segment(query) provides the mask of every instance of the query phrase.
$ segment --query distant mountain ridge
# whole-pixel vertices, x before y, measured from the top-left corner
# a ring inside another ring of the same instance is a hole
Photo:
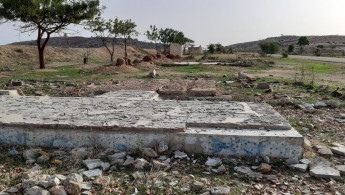
[[[47,45],[52,47],[71,48],[88,48],[86,47],[94,48],[98,48],[103,47],[103,45],[100,39],[95,37],[86,37],[76,36],[72,37],[51,37]],[[155,49],[155,44],[151,42],[146,42],[140,41],[136,39],[132,39],[129,44],[129,46],[130,46],[142,49]],[[31,40],[33,41],[27,41],[11,43],[10,45],[28,45],[35,46],[36,44],[36,40]],[[117,39],[115,44],[118,45],[123,45],[123,39],[119,38],[120,39]],[[111,44],[112,40],[110,38],[107,40],[109,45]],[[161,48],[161,46],[159,43],[158,47]]]
[[[325,36],[307,36],[308,39],[310,43],[310,45],[305,47],[305,52],[310,53],[311,53],[315,50],[318,45],[322,45],[324,46],[323,53],[344,53],[345,49],[345,36],[337,35],[329,35]],[[259,44],[263,42],[277,42],[281,44],[281,49],[286,51],[289,45],[294,45],[296,49],[295,50],[296,52],[298,48],[297,43],[300,36],[288,35],[285,36],[276,37],[272,37],[262,40],[247,42],[235,44],[228,46],[231,48],[235,51],[239,51],[256,52],[260,50]]]

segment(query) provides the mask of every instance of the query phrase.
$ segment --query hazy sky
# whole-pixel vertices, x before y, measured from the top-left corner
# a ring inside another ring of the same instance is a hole
[[[132,19],[138,25],[137,29],[140,33],[144,33],[152,23],[163,29],[167,27],[182,31],[186,36],[194,40],[196,45],[201,45],[205,46],[210,43],[221,43],[225,45],[262,39],[273,36],[288,35],[345,35],[345,0],[233,0],[101,0],[101,4],[108,6],[103,16],[107,18]],[[4,24],[0,26],[0,45],[18,41],[35,39],[36,33],[30,35],[26,33],[22,34],[11,24]],[[91,36],[90,33],[80,30],[68,36]],[[142,34],[138,39],[145,40]],[[79,28],[71,26],[74,30]]]

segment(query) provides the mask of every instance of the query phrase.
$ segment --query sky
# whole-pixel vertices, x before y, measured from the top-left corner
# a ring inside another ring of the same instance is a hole
[[[104,18],[132,19],[137,25],[137,31],[142,34],[138,36],[139,40],[145,40],[144,32],[149,29],[149,25],[155,25],[160,28],[172,28],[184,32],[185,36],[195,41],[195,45],[201,45],[204,47],[211,43],[219,43],[226,45],[257,40],[284,35],[345,35],[345,0],[230,0],[101,0],[101,4],[107,7],[103,15]],[[18,29],[18,24],[10,23],[0,24],[0,45],[16,42],[35,39],[36,33],[20,33]],[[77,26],[69,26],[73,31],[68,32],[70,36],[92,36],[92,34]],[[62,36],[62,34],[56,34],[56,36]]]

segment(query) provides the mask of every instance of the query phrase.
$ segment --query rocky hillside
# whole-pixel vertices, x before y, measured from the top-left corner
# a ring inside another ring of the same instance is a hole
[[[310,43],[310,45],[305,47],[305,51],[310,54],[314,52],[314,51],[318,45],[322,45],[325,47],[321,51],[322,54],[327,55],[343,55],[345,50],[345,36],[333,35],[328,36],[307,36]],[[281,44],[281,49],[286,51],[289,45],[295,45],[295,52],[299,51],[298,50],[297,41],[298,43],[299,36],[281,36],[279,37],[273,37],[262,40],[255,41],[235,44],[229,46],[235,51],[256,52],[260,50],[259,43],[264,42],[277,42]]]
[[[53,47],[72,48],[99,48],[104,46],[99,38],[91,37],[92,38],[84,37],[80,37],[77,36],[73,37],[53,37],[49,40],[48,45],[49,46]],[[134,39],[130,41],[129,45],[133,47],[144,49],[155,49],[155,44],[154,44],[150,42],[146,42],[140,41],[136,39]],[[31,41],[17,42],[10,44],[13,45],[26,45],[35,46],[37,41],[33,40]],[[117,39],[116,44],[117,45],[123,45],[123,39]],[[112,41],[111,39],[108,39],[108,44],[110,45]]]

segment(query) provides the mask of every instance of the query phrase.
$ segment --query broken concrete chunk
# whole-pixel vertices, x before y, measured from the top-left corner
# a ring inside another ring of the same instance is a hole
[[[141,149],[144,155],[148,157],[154,158],[158,157],[158,155],[153,149],[149,148],[143,148]]]
[[[338,155],[345,156],[345,147],[331,147],[331,151],[336,154]]]
[[[90,170],[97,168],[102,167],[103,163],[104,162],[99,159],[91,159],[89,160],[83,160],[83,164]]]
[[[212,195],[229,195],[230,193],[230,187],[226,186],[220,186],[218,187],[212,188],[210,192],[211,192]]]
[[[180,159],[186,158],[189,156],[185,153],[180,151],[175,151],[174,154],[175,158]]]
[[[50,195],[50,193],[46,190],[40,187],[36,186],[32,187],[26,190],[25,193],[27,195]]]
[[[327,160],[325,158],[319,157],[313,160],[312,161],[309,165],[310,169],[314,169],[312,168],[319,166],[326,167],[330,167],[331,165],[331,163]]]
[[[261,163],[259,167],[258,166],[258,171],[259,171],[264,174],[269,173],[271,170],[271,166],[265,163]]]
[[[140,159],[135,160],[132,164],[133,164],[135,168],[139,170],[143,170],[144,168],[148,163],[145,159],[140,158]]]
[[[298,158],[294,157],[296,158],[290,158],[286,160],[286,164],[289,165],[298,164],[299,162]]]
[[[208,157],[208,159],[205,164],[206,166],[213,167],[218,165],[222,163],[221,159],[217,158],[212,158]]]
[[[109,155],[108,158],[113,161],[113,160],[120,159],[124,159],[125,155],[126,157],[126,152],[119,152],[121,153],[116,153],[112,155]]]
[[[306,164],[292,164],[294,165],[289,165],[289,167],[295,170],[302,172],[306,172],[308,168],[308,165]]]
[[[340,172],[337,170],[331,167],[317,166],[315,167],[313,167],[310,171],[310,175],[315,177],[318,178],[325,178],[329,179],[331,178],[337,180],[341,180]]]
[[[97,177],[102,175],[102,170],[98,169],[92,169],[94,170],[83,171],[82,174],[87,177],[90,178]]]
[[[345,165],[339,165],[335,167],[340,173],[341,175],[345,175]]]

